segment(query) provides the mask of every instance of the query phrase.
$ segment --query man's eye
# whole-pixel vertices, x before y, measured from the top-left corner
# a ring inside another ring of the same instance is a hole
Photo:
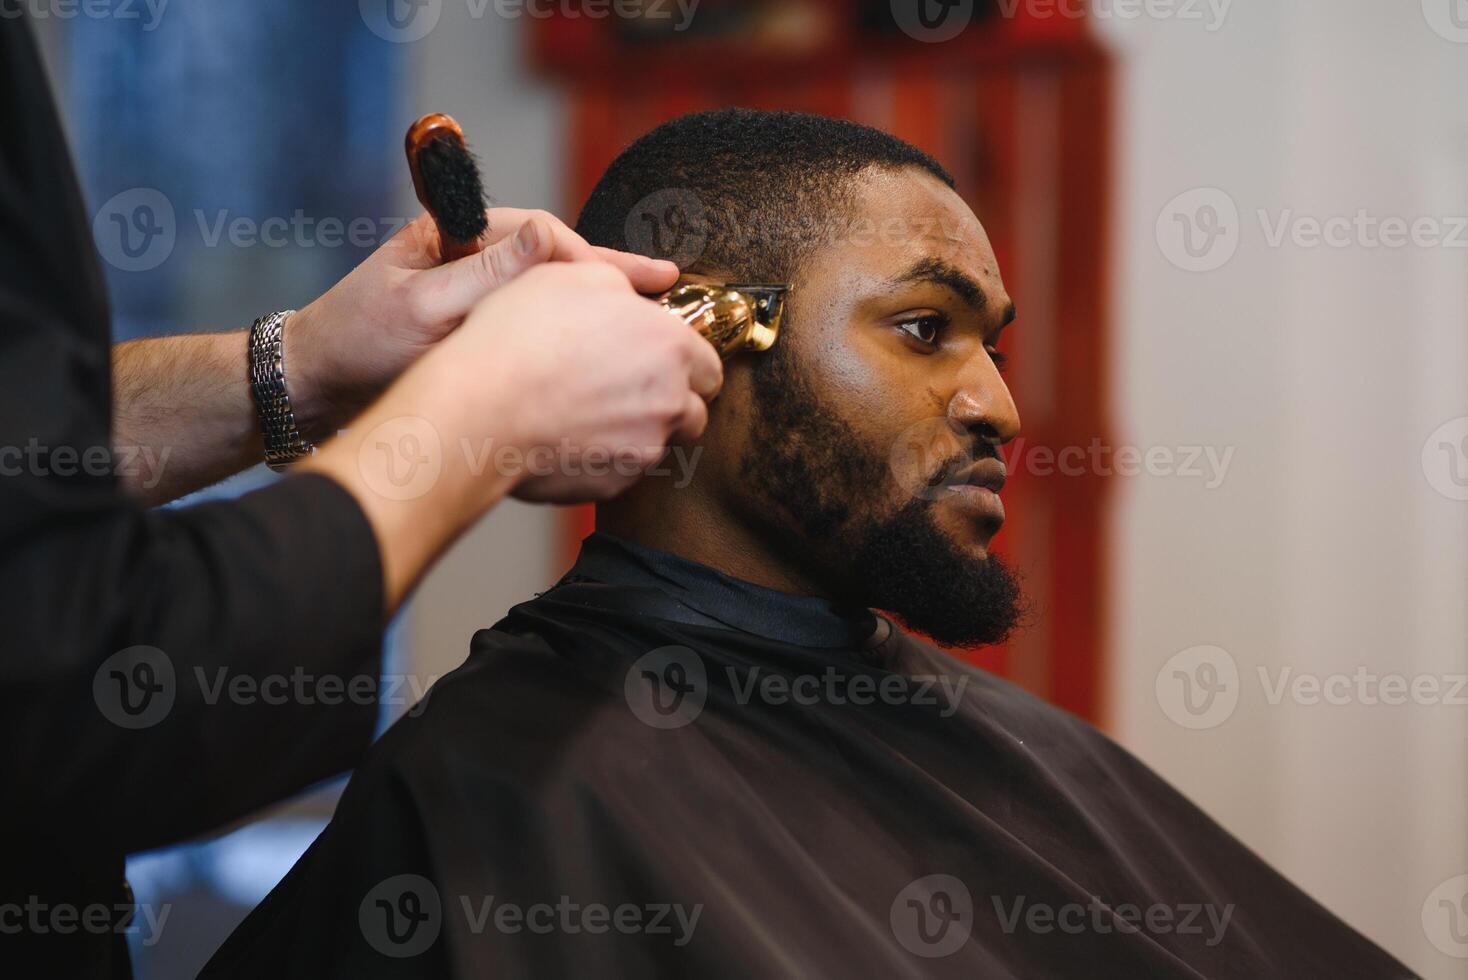
[[[1004,374],[1008,362],[1008,356],[1004,353],[993,347],[985,347],[999,373]]]
[[[946,318],[936,315],[927,315],[902,321],[897,324],[898,328],[923,344],[930,346],[936,345],[940,334],[946,323]]]

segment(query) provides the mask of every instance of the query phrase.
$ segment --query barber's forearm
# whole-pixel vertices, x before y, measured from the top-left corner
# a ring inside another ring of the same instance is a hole
[[[114,423],[112,439],[122,483],[133,496],[148,504],[160,504],[214,483],[262,460],[263,451],[247,375],[247,331],[187,335],[135,340],[114,345],[112,353]]]
[[[461,386],[444,383],[442,373],[410,372],[407,378],[311,457],[294,467],[294,471],[319,473],[334,479],[356,498],[377,539],[383,578],[384,610],[390,618],[431,564],[471,523],[514,490],[516,478],[493,467],[475,467],[472,454],[465,453],[450,434],[468,431],[487,431],[482,418],[467,426],[462,417],[479,409],[485,419],[505,419],[511,414],[507,402],[487,408],[466,404]],[[484,435],[485,445],[516,445],[517,439],[506,429],[498,436]]]
[[[135,340],[117,344],[112,348],[114,424],[112,441],[123,486],[135,498],[148,505],[164,503],[213,484],[261,462],[264,457],[258,418],[248,379],[248,330],[221,333],[193,334]],[[291,363],[290,337],[287,333],[288,384],[298,424],[310,439],[323,438],[319,422],[324,410],[309,387],[306,366]]]

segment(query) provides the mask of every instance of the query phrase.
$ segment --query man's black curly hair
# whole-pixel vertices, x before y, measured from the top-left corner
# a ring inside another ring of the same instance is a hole
[[[870,169],[920,168],[953,188],[954,178],[928,154],[893,136],[862,124],[805,113],[734,108],[686,114],[654,129],[626,148],[603,173],[581,213],[575,229],[591,243],[677,261],[685,272],[731,276],[743,282],[790,283],[810,249],[839,235],[848,214],[851,179]]]

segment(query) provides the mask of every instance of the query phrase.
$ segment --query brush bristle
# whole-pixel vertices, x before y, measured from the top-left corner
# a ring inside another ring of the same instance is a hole
[[[461,140],[445,133],[429,140],[418,153],[418,165],[429,208],[437,219],[444,234],[460,242],[473,242],[487,230],[486,199],[476,160]]]

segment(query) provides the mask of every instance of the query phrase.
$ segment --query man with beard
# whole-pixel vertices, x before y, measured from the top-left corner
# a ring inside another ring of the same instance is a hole
[[[598,528],[562,582],[475,637],[469,663],[434,688],[425,710],[388,733],[348,788],[332,825],[220,952],[204,976],[703,977],[1196,977],[1407,976],[1406,970],[1282,878],[1137,761],[1089,726],[903,632],[875,608],[946,644],[996,642],[1017,623],[1017,585],[989,546],[1002,521],[1000,447],[1020,431],[996,347],[1014,313],[986,235],[940,165],[910,146],[866,127],[812,116],[734,110],[685,116],[642,137],[609,167],[584,209],[577,230],[594,243],[622,247],[653,194],[666,215],[678,208],[685,281],[790,283],[785,328],[771,352],[733,357],[701,440],[691,482],[649,477],[598,509]]]

